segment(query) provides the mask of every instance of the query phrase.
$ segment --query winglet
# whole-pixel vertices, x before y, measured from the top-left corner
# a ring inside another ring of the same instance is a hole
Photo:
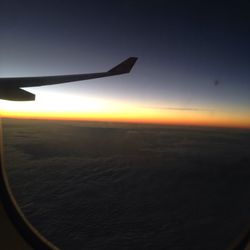
[[[137,60],[137,58],[135,57],[130,57],[111,69],[107,73],[111,75],[117,75],[122,74],[129,73]]]

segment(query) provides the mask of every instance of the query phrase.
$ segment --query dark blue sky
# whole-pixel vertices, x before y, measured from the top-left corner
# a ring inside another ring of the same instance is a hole
[[[81,93],[86,95],[110,99],[116,99],[143,106],[156,107],[184,107],[225,110],[235,108],[235,112],[241,112],[245,115],[250,113],[250,1],[108,1],[66,1],[60,0],[46,1],[34,1],[2,0],[0,8],[0,30],[1,34],[0,47],[0,76],[23,76],[61,74],[91,72],[108,69],[115,64],[129,56],[139,56],[139,61],[130,76],[96,80],[83,85],[79,83],[44,88],[50,91],[59,91],[72,94]],[[220,80],[218,86],[213,86],[216,79]]]

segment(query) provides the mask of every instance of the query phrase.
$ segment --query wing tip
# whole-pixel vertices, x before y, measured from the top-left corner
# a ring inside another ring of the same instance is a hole
[[[108,71],[109,74],[112,75],[117,75],[122,74],[129,73],[138,59],[137,57],[130,57],[128,58],[119,64]]]

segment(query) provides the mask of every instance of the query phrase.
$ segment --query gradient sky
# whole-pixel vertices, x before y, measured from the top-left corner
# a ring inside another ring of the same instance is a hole
[[[161,1],[157,0],[153,1],[71,1],[55,0],[51,1],[1,0],[0,7],[0,77],[53,75],[97,72],[106,70],[130,56],[137,56],[139,59],[131,74],[102,79],[44,87],[26,89],[36,94],[36,101],[23,103],[0,101],[1,111],[4,116],[35,117],[117,121],[126,121],[158,123],[250,127],[250,1]],[[214,84],[215,80],[219,81],[218,85]]]

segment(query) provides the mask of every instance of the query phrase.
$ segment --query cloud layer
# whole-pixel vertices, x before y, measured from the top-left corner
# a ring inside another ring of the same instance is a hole
[[[197,128],[137,126],[96,123],[37,121],[4,120],[4,136],[6,163],[11,185],[17,199],[30,221],[50,240],[63,249],[110,249],[138,247],[147,248],[184,249],[187,245],[193,248],[213,249],[218,246],[222,249],[226,248],[250,221],[249,216],[250,205],[248,201],[250,186],[249,179],[250,171],[249,142],[250,136],[249,131]]]

